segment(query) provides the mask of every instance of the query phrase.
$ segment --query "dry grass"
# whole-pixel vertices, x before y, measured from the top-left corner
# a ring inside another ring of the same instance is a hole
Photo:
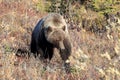
[[[34,2],[33,4],[27,4],[31,2],[22,0],[18,2],[14,0],[15,1],[9,1],[5,0],[0,3],[0,8],[1,6],[0,13],[0,80],[119,80],[120,78],[120,39],[119,32],[117,31],[113,31],[110,35],[106,33],[103,33],[99,35],[90,32],[86,32],[83,28],[79,32],[75,29],[73,30],[69,30],[71,37],[71,41],[73,44],[73,50],[72,54],[70,58],[71,64],[71,74],[66,74],[64,70],[63,64],[60,57],[57,52],[55,55],[50,63],[46,65],[45,63],[36,58],[37,59],[35,59],[32,54],[30,57],[26,56],[16,56],[17,49],[25,49],[29,50],[30,41],[31,37],[31,33],[38,20],[43,16],[46,14],[43,14],[37,13],[33,6],[34,6]]]

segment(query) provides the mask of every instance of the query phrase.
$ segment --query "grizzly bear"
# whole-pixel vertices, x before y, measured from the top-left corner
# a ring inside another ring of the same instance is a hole
[[[51,57],[52,59],[54,53],[54,49],[57,48],[63,61],[66,63],[68,62],[69,57],[71,54],[71,44],[69,35],[67,25],[64,18],[60,14],[56,13],[52,13],[48,15],[47,16],[42,18],[37,24],[32,33],[31,44],[31,52],[37,56],[40,54],[40,56],[44,58],[44,59],[48,59],[51,60]]]

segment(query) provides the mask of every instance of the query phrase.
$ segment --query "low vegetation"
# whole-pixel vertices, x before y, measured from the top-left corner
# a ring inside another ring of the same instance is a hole
[[[120,4],[119,0],[101,0],[103,1],[95,0],[82,0],[73,0],[75,1],[70,0],[70,2],[66,2],[63,0],[1,0],[0,3],[0,8],[1,6],[0,13],[0,80],[95,80],[119,80],[120,78],[120,8],[119,10],[120,5],[118,4]],[[68,24],[70,34],[71,38],[71,42],[73,46],[72,50],[72,54],[70,58],[71,64],[71,72],[70,74],[66,74],[62,61],[58,53],[56,53],[51,61],[47,65],[43,62],[38,59],[40,58],[34,58],[32,54],[29,57],[28,54],[30,53],[29,48],[30,47],[31,35],[32,31],[39,20],[42,17],[49,13],[50,12],[57,12],[63,14]]]

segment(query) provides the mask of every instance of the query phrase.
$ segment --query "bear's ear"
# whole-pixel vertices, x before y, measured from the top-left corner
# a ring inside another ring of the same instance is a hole
[[[52,27],[50,25],[47,29],[47,31],[51,32],[52,31]]]
[[[65,24],[62,28],[65,32],[65,27],[66,29]]]

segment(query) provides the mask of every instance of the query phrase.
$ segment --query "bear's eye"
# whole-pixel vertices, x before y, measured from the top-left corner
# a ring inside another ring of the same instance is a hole
[[[49,26],[47,29],[48,32],[52,32],[52,27]]]
[[[65,28],[67,27],[63,26],[62,28],[65,32]]]

